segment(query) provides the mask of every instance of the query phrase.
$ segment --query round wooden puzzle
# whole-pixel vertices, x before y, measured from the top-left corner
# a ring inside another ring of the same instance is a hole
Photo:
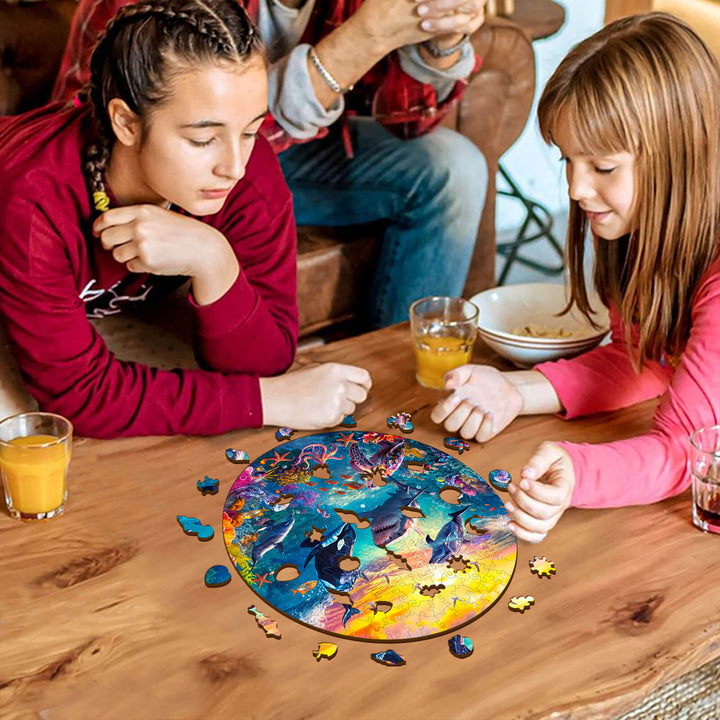
[[[238,477],[229,492],[224,507],[223,534],[230,557],[244,581],[272,607],[295,620],[331,634],[374,641],[419,639],[452,630],[470,622],[494,604],[508,585],[516,566],[517,538],[508,530],[508,515],[501,500],[489,484],[457,458],[411,438],[373,432],[346,431],[319,434],[291,440],[260,456]]]

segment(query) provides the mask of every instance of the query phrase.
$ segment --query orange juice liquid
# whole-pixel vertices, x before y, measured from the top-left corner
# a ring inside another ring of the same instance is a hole
[[[66,472],[70,458],[70,446],[66,443],[53,444],[47,447],[36,447],[41,443],[55,442],[57,438],[50,435],[32,435],[11,440],[8,446],[0,446],[0,467],[7,492],[11,499],[13,507],[22,514],[31,515],[50,512],[60,507],[65,500]]]
[[[446,372],[469,362],[472,351],[472,342],[469,338],[420,336],[415,338],[415,352],[417,363],[417,379],[424,387],[444,389],[444,376]]]

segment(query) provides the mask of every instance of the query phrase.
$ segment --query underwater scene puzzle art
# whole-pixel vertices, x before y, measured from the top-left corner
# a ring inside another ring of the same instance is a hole
[[[243,580],[272,607],[302,623],[331,634],[371,641],[420,639],[448,631],[470,622],[494,604],[512,579],[517,557],[516,537],[507,528],[509,517],[500,498],[484,479],[458,459],[421,442],[384,433],[349,431],[324,433],[291,440],[267,452],[249,464],[230,489],[224,505],[223,535],[230,557]]]

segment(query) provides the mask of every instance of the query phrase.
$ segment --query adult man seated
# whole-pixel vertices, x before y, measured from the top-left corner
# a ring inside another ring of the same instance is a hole
[[[247,0],[247,9],[257,23],[266,46],[270,69],[269,115],[261,129],[275,149],[293,195],[297,224],[339,226],[382,220],[388,221],[371,290],[367,326],[379,327],[407,319],[409,304],[423,295],[461,295],[469,266],[487,189],[487,167],[477,146],[456,132],[437,126],[451,104],[460,97],[471,73],[479,64],[468,38],[484,21],[484,0],[304,0]],[[53,94],[54,99],[69,99],[79,91],[88,77],[88,60],[95,40],[117,9],[133,0],[80,0]]]

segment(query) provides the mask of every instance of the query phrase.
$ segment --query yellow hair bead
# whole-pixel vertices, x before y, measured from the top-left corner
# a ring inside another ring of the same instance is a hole
[[[93,200],[95,209],[101,212],[104,212],[108,210],[110,205],[110,199],[107,193],[103,191],[93,192]]]

